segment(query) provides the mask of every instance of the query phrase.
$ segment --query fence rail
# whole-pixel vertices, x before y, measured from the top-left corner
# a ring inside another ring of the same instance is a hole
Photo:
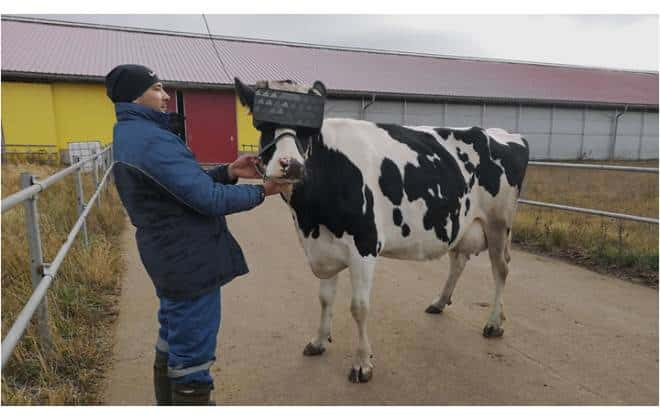
[[[52,342],[47,321],[47,292],[58,271],[60,266],[75,240],[80,230],[84,230],[85,246],[88,246],[86,226],[86,219],[96,201],[101,201],[101,192],[107,184],[112,168],[112,145],[96,154],[79,162],[41,181],[36,180],[34,176],[28,173],[21,174],[21,182],[22,190],[2,200],[2,213],[21,203],[25,203],[26,213],[26,225],[31,261],[31,269],[32,281],[34,291],[2,342],[1,369],[5,366],[28,326],[33,316],[37,312],[37,331],[42,344],[48,348]],[[51,263],[44,263],[39,226],[39,220],[36,201],[39,193],[74,172],[76,173],[76,185],[79,213],[79,217],[68,235],[67,239],[61,247]],[[91,161],[94,166],[94,180],[96,189],[88,202],[84,203],[84,194],[81,173],[84,165]],[[100,181],[98,175],[99,167],[105,170],[103,177]]]
[[[660,220],[646,217],[611,212],[600,210],[583,208],[558,204],[542,202],[524,199],[518,199],[518,202],[522,204],[556,209],[602,216],[658,225]],[[559,167],[579,169],[602,170],[653,173],[658,174],[658,168],[642,167],[605,165],[583,164],[578,164],[554,162],[530,161],[527,165],[534,166]]]
[[[591,169],[604,170],[617,171],[640,172],[657,173],[659,172],[658,168],[645,167],[623,166],[606,165],[584,164],[579,164],[555,162],[531,161],[527,165],[534,166],[558,167],[582,169]]]

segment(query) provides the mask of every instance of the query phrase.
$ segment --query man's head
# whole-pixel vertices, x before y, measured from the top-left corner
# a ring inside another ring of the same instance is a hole
[[[108,97],[115,103],[120,102],[133,102],[162,112],[166,112],[169,98],[155,72],[144,66],[138,65],[119,65],[112,70],[106,75],[105,82]]]

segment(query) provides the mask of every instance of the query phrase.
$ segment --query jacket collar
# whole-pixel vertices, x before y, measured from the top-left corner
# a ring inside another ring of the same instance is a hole
[[[154,122],[162,128],[168,130],[169,128],[169,114],[161,112],[145,106],[133,103],[125,102],[120,102],[115,104],[115,109],[118,121],[133,120],[146,120]]]

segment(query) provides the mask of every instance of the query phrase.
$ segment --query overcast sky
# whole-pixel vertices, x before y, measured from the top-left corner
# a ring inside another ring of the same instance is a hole
[[[351,47],[406,51],[445,55],[518,60],[637,70],[658,71],[658,15],[368,15],[225,15],[211,14],[207,16],[211,33],[220,35]],[[59,15],[23,15],[61,20],[200,33],[207,33],[202,15]]]

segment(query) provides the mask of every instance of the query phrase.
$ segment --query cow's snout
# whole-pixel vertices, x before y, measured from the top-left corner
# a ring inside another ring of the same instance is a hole
[[[279,160],[283,177],[284,178],[290,180],[294,180],[299,181],[303,179],[304,173],[304,165],[296,159],[284,158]]]

